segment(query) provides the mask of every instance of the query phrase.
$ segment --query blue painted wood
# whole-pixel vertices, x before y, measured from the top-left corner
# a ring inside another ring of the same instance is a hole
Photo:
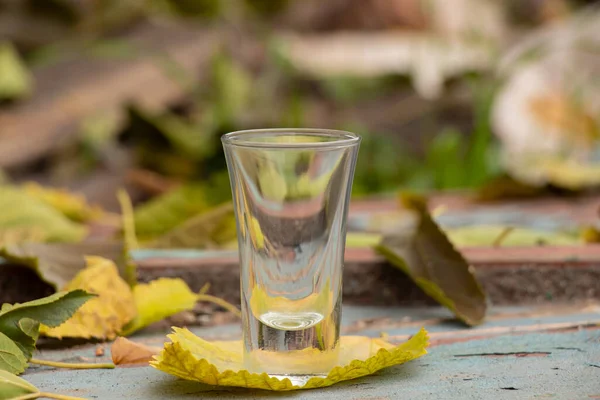
[[[370,400],[383,399],[535,399],[539,398],[584,399],[600,395],[600,328],[550,333],[537,332],[515,335],[510,335],[445,344],[432,347],[429,354],[418,360],[382,371],[374,375],[324,389],[281,394],[232,388],[220,389],[197,383],[180,380],[148,367],[118,368],[114,370],[58,371],[43,367],[31,367],[24,377],[43,390],[93,399],[189,399],[193,398],[214,399],[255,399],[270,398]],[[344,323],[347,327],[365,318],[390,317],[391,322],[404,316],[416,320],[428,320],[428,328],[432,333],[473,334],[473,330],[448,320],[449,314],[441,308],[417,309],[358,307],[345,307]],[[491,320],[474,330],[485,332],[499,328],[544,326],[559,323],[574,323],[594,320],[600,325],[600,312],[594,307],[556,312],[552,315],[539,315],[531,318],[510,316],[519,313],[537,313],[532,308],[514,308],[508,309],[494,309],[490,315]],[[67,350],[43,350],[38,358],[73,361],[82,359],[104,361],[94,356],[94,344]],[[227,325],[218,327],[193,329],[198,334],[207,338],[239,338],[239,326]],[[164,333],[145,332],[132,339],[157,346],[165,340]],[[385,329],[392,334],[415,333],[418,327]],[[374,329],[352,334],[380,334]]]

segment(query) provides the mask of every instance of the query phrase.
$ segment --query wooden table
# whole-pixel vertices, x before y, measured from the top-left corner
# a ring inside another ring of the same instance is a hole
[[[430,353],[417,360],[381,371],[377,374],[323,389],[280,393],[232,388],[219,388],[181,380],[149,367],[124,367],[111,370],[61,370],[32,366],[24,377],[42,390],[94,399],[216,399],[257,399],[268,398],[372,400],[397,399],[536,399],[540,398],[575,399],[600,398],[600,302],[576,305],[543,307],[505,307],[492,309],[486,323],[476,328],[466,328],[454,321],[446,310],[441,308],[360,307],[350,306],[344,308],[343,325],[347,334],[378,337],[383,330],[392,342],[402,342],[422,326],[429,330],[431,338]],[[66,361],[106,362],[111,359],[108,347],[104,357],[95,357],[95,345],[87,345],[65,350],[42,350],[38,358]],[[204,328],[192,328],[195,333],[207,339],[234,339],[240,337],[240,326],[235,324]],[[159,346],[166,340],[165,331],[134,335],[132,340]]]

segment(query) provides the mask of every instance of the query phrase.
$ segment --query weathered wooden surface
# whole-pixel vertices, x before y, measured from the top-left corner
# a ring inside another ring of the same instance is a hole
[[[134,367],[89,371],[60,371],[42,367],[31,367],[24,377],[43,390],[95,399],[182,399],[195,398],[218,399],[248,399],[269,398],[375,400],[407,398],[414,399],[533,399],[538,398],[583,399],[600,397],[600,304],[584,304],[575,306],[559,306],[535,309],[522,307],[492,309],[487,322],[480,327],[469,329],[452,320],[447,310],[436,308],[345,307],[343,321],[346,334],[376,336],[385,331],[392,342],[402,342],[422,326],[429,330],[432,344],[428,354],[418,360],[382,371],[374,375],[320,390],[278,393],[230,388],[217,388],[197,383],[180,380],[148,367]],[[84,359],[89,362],[109,360],[108,347],[105,357],[94,357],[95,344],[67,350],[41,350],[40,358],[68,361]],[[226,325],[212,328],[193,329],[196,334],[208,339],[235,339],[240,337],[240,325]],[[159,345],[165,341],[164,332],[154,333],[141,333],[131,339],[153,345]]]
[[[496,304],[513,304],[600,299],[600,245],[571,248],[562,248],[553,253],[543,248],[501,249],[478,248],[462,250],[473,266],[490,299]],[[171,252],[143,251],[136,253],[142,279],[146,281],[162,276],[182,277],[196,290],[207,282],[211,282],[211,290],[233,302],[239,303],[239,269],[236,252],[223,253]],[[426,304],[430,301],[410,280],[407,276],[369,249],[349,249],[346,254],[344,273],[344,299],[351,304],[389,305],[394,304]]]

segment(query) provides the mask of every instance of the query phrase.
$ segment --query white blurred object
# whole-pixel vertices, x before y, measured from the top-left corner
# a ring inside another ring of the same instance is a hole
[[[505,31],[505,24],[501,6],[497,2],[488,0],[422,0],[422,6],[426,8],[430,29],[426,31],[349,32],[315,35],[288,34],[281,37],[279,50],[298,69],[312,76],[323,77],[344,75],[348,76],[365,77],[393,74],[410,75],[416,91],[424,98],[438,98],[442,93],[445,80],[469,72],[490,69],[494,62],[495,50],[499,47]]]
[[[562,24],[541,30],[527,38],[508,52],[500,61],[499,72],[505,82],[497,96],[492,111],[492,125],[502,144],[504,165],[509,173],[519,180],[534,185],[554,184],[558,186],[574,189],[600,184],[600,8],[587,8]]]

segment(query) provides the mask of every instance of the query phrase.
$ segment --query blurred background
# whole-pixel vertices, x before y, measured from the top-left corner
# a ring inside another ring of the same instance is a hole
[[[233,130],[274,127],[312,127],[350,130],[363,136],[353,192],[354,198],[392,195],[400,190],[436,191],[469,189],[488,199],[556,193],[575,193],[592,190],[600,183],[600,7],[592,1],[542,0],[129,0],[0,0],[0,180],[6,188],[28,183],[25,189],[35,196],[41,185],[69,190],[45,195],[77,193],[106,211],[119,211],[115,191],[125,186],[134,203],[149,206],[157,199],[178,204],[165,227],[143,222],[144,210],[135,209],[138,235],[152,237],[198,213],[229,200],[230,190],[219,136]]]

